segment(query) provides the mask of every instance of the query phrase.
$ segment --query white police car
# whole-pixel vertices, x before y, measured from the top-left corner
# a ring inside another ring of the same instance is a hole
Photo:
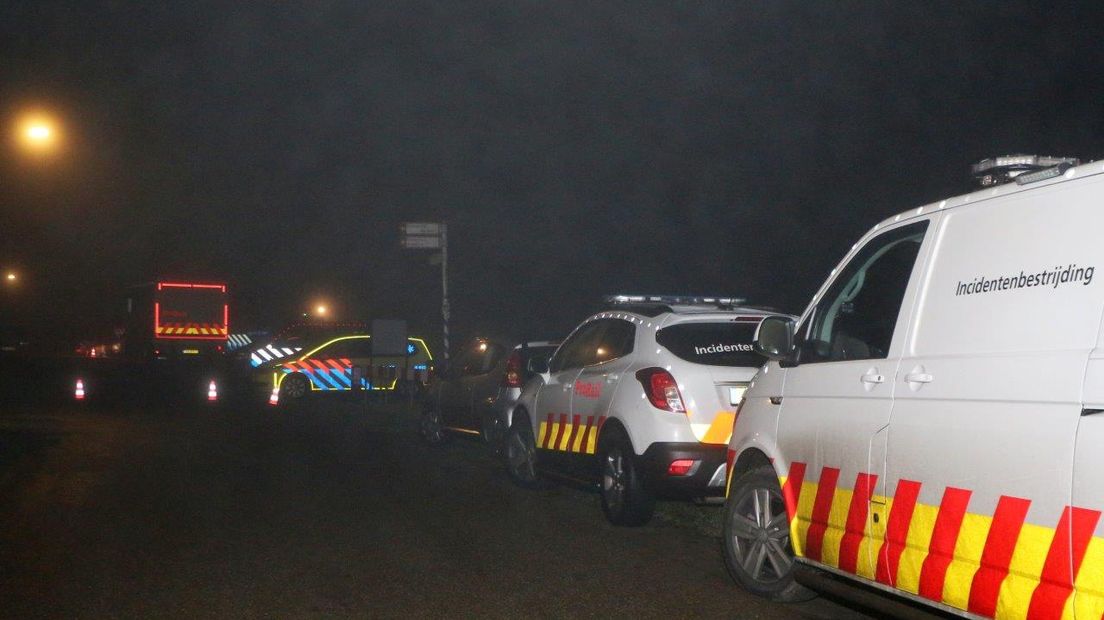
[[[504,449],[507,468],[515,483],[530,487],[541,484],[541,474],[552,473],[582,481],[599,483],[603,509],[610,522],[620,525],[640,525],[650,519],[657,495],[690,498],[723,495],[725,483],[725,450],[738,404],[763,358],[752,350],[752,339],[761,320],[773,312],[736,305],[740,300],[713,298],[621,296],[609,298],[613,309],[590,316],[561,344],[547,366],[527,384],[509,418],[510,427]]]

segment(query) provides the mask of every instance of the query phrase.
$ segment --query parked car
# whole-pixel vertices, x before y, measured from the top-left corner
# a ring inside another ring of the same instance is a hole
[[[640,525],[650,520],[656,496],[694,498],[723,495],[725,486],[725,450],[737,407],[751,378],[765,358],[752,350],[752,337],[759,323],[770,311],[738,305],[738,300],[711,298],[622,296],[611,298],[612,308],[589,317],[560,345],[548,364],[524,389],[509,418],[509,432],[504,448],[508,473],[520,486],[539,486],[547,474],[598,484],[604,512],[611,524]]]
[[[525,382],[533,376],[533,368],[545,364],[555,350],[558,343],[550,341],[535,341],[523,342],[512,347],[483,338],[476,338],[466,345],[451,367],[437,377],[428,388],[423,406],[422,435],[429,444],[440,444],[448,438],[450,433],[461,433],[480,436],[495,449],[499,448],[506,426],[505,417],[516,401]]]
[[[776,600],[795,601],[811,595],[802,585],[825,575],[848,579],[943,610],[976,617],[1099,618],[1104,612],[1104,392],[1104,283],[1095,280],[1095,268],[1103,266],[1104,168],[1099,162],[1075,167],[1065,164],[1019,174],[1014,182],[911,209],[876,225],[853,246],[795,323],[790,317],[768,317],[759,327],[755,348],[771,359],[752,384],[739,412],[728,450],[732,464],[725,522],[724,558],[735,580],[747,590]]]

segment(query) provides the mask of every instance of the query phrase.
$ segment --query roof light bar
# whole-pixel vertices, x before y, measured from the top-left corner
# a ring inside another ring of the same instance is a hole
[[[605,303],[612,304],[644,304],[648,303],[663,304],[688,305],[734,305],[746,302],[746,298],[730,297],[720,297],[665,295],[635,295],[620,294],[616,295],[609,295],[604,298]]]
[[[1081,161],[1076,158],[1016,154],[984,159],[971,166],[971,175],[983,188],[1015,181],[1021,185],[1059,176],[1071,167],[1080,165]],[[1046,175],[1029,177],[1029,180],[1020,181],[1021,177],[1038,174],[1047,171]],[[1061,170],[1050,172],[1056,168]]]
[[[1026,172],[1015,177],[1015,180],[1018,185],[1024,185],[1061,176],[1068,170],[1076,165],[1066,162],[1064,162],[1052,167],[1033,172]]]

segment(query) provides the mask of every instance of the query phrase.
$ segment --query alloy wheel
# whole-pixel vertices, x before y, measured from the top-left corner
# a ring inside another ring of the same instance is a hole
[[[626,487],[625,482],[624,459],[621,449],[617,447],[613,447],[606,451],[603,461],[602,482],[602,492],[609,510],[615,513],[619,511],[624,503],[624,499]]]
[[[731,516],[730,528],[731,546],[737,561],[746,573],[754,580],[764,583],[774,582],[788,575],[794,562],[789,547],[789,522],[782,496],[778,489],[755,487],[739,498]]]
[[[531,481],[536,480],[536,472],[534,462],[534,448],[527,442],[521,432],[514,431],[510,433],[506,448],[507,452],[506,457],[512,474],[520,480]]]

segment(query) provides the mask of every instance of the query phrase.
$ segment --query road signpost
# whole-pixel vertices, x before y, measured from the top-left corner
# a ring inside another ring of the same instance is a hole
[[[404,249],[415,250],[440,250],[441,264],[443,338],[442,360],[446,367],[449,361],[449,331],[450,309],[448,297],[447,274],[447,224],[434,222],[408,222],[401,225],[401,244]]]

